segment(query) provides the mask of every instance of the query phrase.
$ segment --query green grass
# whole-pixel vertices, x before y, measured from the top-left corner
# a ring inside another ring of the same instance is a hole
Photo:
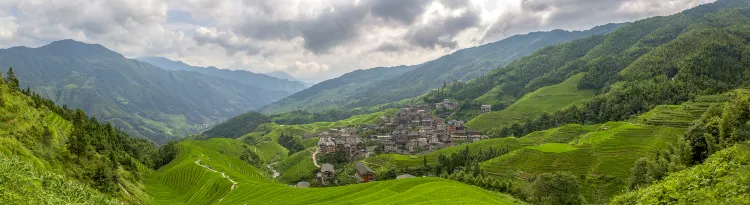
[[[435,178],[418,178],[402,180],[395,180],[328,188],[293,188],[286,185],[269,180],[267,176],[260,174],[256,168],[244,162],[213,150],[204,148],[201,141],[186,141],[178,144],[180,151],[176,159],[144,180],[147,192],[150,196],[149,204],[335,204],[521,204],[523,203],[506,195],[491,192],[457,182]],[[221,173],[213,172],[196,164],[196,160],[200,160],[201,164],[207,165]],[[222,172],[237,183],[236,188],[232,190],[232,182],[221,176]]]
[[[544,113],[551,112],[571,105],[594,96],[594,91],[590,90],[578,90],[578,84],[585,74],[581,73],[571,77],[562,83],[556,85],[544,87],[526,95],[504,110],[496,111],[480,115],[467,122],[467,126],[473,129],[484,131],[489,131],[508,124],[521,121],[538,116]]]
[[[544,152],[558,153],[562,153],[570,151],[577,150],[578,148],[571,146],[567,144],[557,143],[548,143],[538,146],[534,146],[526,147],[526,149],[530,149],[539,151]]]
[[[85,185],[64,176],[42,170],[25,160],[0,154],[0,204],[122,204],[114,198],[103,194]]]

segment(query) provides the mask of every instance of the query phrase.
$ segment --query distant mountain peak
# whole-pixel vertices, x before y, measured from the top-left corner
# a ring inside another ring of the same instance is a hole
[[[79,57],[94,56],[119,57],[125,57],[120,54],[105,47],[99,44],[91,44],[71,39],[66,39],[62,40],[55,41],[39,48],[49,54],[56,55],[75,56]]]
[[[299,80],[287,73],[283,71],[277,70],[275,71],[270,72],[266,73],[263,73],[266,75],[277,78],[282,79],[293,81],[299,81]]]

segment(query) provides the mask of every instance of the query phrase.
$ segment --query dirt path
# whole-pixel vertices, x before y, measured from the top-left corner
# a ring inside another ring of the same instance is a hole
[[[117,183],[122,190],[128,195],[130,195],[130,194],[119,182]]]
[[[273,173],[272,177],[274,178],[278,178],[280,175],[280,173],[271,166],[273,166],[277,164],[279,162],[273,162],[275,163],[268,164],[266,167],[273,172]]]
[[[319,165],[318,164],[316,158],[317,153],[318,155],[318,149],[316,148],[314,153],[312,154],[312,158],[314,165],[318,168],[322,167]]]
[[[225,178],[232,183],[232,185],[230,191],[233,191],[236,187],[239,184],[227,176],[224,172],[220,172],[211,168],[206,165],[200,164],[200,159],[199,159],[195,161],[195,165],[196,164],[213,172],[220,173],[221,173],[222,177]],[[223,199],[225,196],[226,198],[226,195],[223,197],[218,201],[224,200]]]

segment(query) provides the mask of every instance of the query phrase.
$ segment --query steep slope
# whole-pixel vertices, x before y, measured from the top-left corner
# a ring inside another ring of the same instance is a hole
[[[338,78],[327,81],[264,108],[263,112],[272,113],[285,112],[300,108],[316,111],[334,108],[350,108],[366,107],[395,102],[408,98],[416,97],[432,89],[442,86],[444,82],[459,81],[467,81],[483,75],[493,69],[502,67],[519,58],[530,54],[540,48],[547,46],[571,41],[589,36],[609,33],[626,24],[609,24],[584,31],[572,31],[555,30],[547,32],[536,32],[523,35],[516,35],[500,41],[476,47],[459,50],[449,55],[418,65],[403,67],[397,72],[385,73],[386,68],[375,68],[362,71],[356,71]]]
[[[270,91],[220,78],[187,71],[166,71],[150,64],[128,59],[99,45],[87,44],[70,40],[62,40],[37,48],[17,47],[0,50],[0,71],[5,71],[12,66],[22,83],[21,87],[28,87],[45,97],[74,108],[79,107],[99,119],[113,124],[135,137],[148,138],[158,143],[163,143],[170,139],[198,131],[206,126],[272,102],[286,95],[284,92]]]
[[[170,71],[190,71],[199,73],[210,76],[226,79],[271,91],[285,92],[289,95],[302,90],[306,88],[302,83],[290,79],[275,77],[263,74],[259,74],[241,70],[235,70],[219,69],[215,67],[202,67],[192,66],[180,61],[175,61],[161,57],[143,57],[139,58],[136,58],[136,60],[148,63]]]
[[[101,124],[94,118],[90,118],[81,110],[72,110],[57,106],[52,101],[44,99],[35,94],[20,91],[12,80],[7,81],[0,77],[0,204],[108,204],[137,203],[143,199],[139,176],[146,174],[153,164],[152,156],[157,150],[151,143],[144,139],[134,139],[107,124]]]

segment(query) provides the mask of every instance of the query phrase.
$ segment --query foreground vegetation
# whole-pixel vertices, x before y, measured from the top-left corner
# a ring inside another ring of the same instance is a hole
[[[356,203],[361,204],[378,204],[387,203],[410,204],[437,203],[460,204],[522,204],[522,202],[513,199],[509,196],[491,192],[457,182],[434,178],[420,178],[379,182],[338,187],[324,188],[293,188],[274,181],[266,174],[260,173],[256,167],[251,166],[241,160],[201,147],[202,141],[186,141],[179,144],[180,154],[169,164],[145,179],[146,187],[150,195],[150,204],[260,204],[266,203],[281,204],[309,204],[313,203],[342,204]]]

